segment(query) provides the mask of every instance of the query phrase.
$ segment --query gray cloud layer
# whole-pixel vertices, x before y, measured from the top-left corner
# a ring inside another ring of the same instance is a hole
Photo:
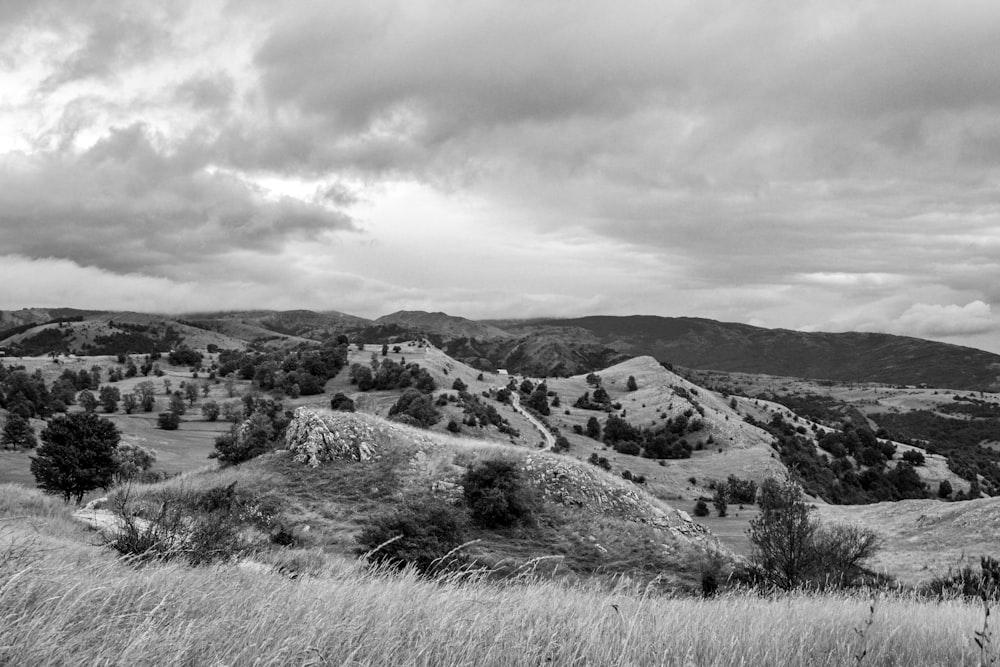
[[[965,340],[999,334],[1000,264],[1000,5],[990,2],[763,3],[496,1],[448,2],[246,2],[78,5],[11,3],[0,9],[0,21],[23,32],[46,27],[75,39],[50,62],[27,98],[41,99],[54,118],[34,135],[34,149],[0,156],[0,239],[7,251],[26,257],[58,257],[107,270],[178,278],[178,256],[188,280],[239,250],[281,261],[314,243],[318,257],[330,251],[329,239],[363,228],[351,211],[388,181],[416,181],[443,194],[486,201],[508,229],[534,246],[579,252],[565,237],[616,248],[602,300],[621,309],[751,320],[765,325],[824,328],[859,327]],[[527,295],[521,282],[510,293],[570,315],[595,306],[593,286],[550,263],[542,286]],[[326,273],[330,288],[364,285],[392,308],[393,272],[365,277]],[[253,175],[316,182],[313,196],[274,197],[253,184]],[[477,302],[430,278],[410,300],[438,293],[442,310]],[[474,222],[444,242],[470,250],[486,230]],[[27,56],[32,42],[14,42],[9,49]],[[419,275],[420,257],[399,275]],[[490,304],[510,302],[490,291]],[[142,87],[143,73],[160,84]]]

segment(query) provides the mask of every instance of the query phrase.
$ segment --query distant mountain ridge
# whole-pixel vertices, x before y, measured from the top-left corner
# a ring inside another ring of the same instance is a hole
[[[499,368],[536,376],[570,375],[603,368],[629,357],[649,355],[663,362],[691,368],[830,380],[841,382],[874,382],[985,391],[1000,389],[1000,355],[981,350],[909,337],[875,333],[823,333],[761,328],[745,324],[686,317],[634,316],[595,316],[562,319],[494,320],[476,321],[439,312],[400,311],[372,320],[332,310],[320,312],[305,310],[276,311],[258,310],[167,315],[142,315],[143,320],[172,324],[179,333],[192,328],[224,336],[216,344],[239,340],[244,344],[294,344],[341,335],[372,344],[424,337],[455,358],[483,370]],[[57,308],[0,311],[0,346],[25,345],[50,322],[79,318],[99,327],[136,319],[134,314]],[[27,353],[44,354],[45,337]]]
[[[729,323],[700,318],[644,316],[595,316],[582,318],[534,321],[531,326],[551,326],[576,327],[592,333],[601,343],[631,354],[648,354],[662,361],[693,368],[834,380],[842,382],[873,382],[933,386],[969,390],[995,390],[1000,388],[1000,355],[977,349],[897,335],[859,332],[834,333],[793,331],[785,329],[767,329],[740,323]]]

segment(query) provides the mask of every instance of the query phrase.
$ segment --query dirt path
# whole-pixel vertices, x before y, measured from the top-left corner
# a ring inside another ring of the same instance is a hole
[[[529,412],[521,407],[519,397],[516,392],[511,392],[511,404],[513,408],[533,425],[542,435],[546,443],[546,447],[550,449],[554,448],[555,444],[555,438],[542,423]]]

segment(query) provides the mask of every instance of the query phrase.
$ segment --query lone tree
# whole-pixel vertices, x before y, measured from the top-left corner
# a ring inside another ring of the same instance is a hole
[[[806,581],[814,562],[813,539],[818,527],[818,521],[810,515],[814,508],[804,501],[801,487],[790,481],[781,482],[769,477],[761,484],[760,515],[751,520],[748,535],[754,549],[752,560],[769,582],[785,590],[796,588]]]
[[[115,451],[120,439],[120,433],[112,422],[93,413],[84,412],[58,416],[51,420],[40,436],[43,443],[37,450],[37,456],[31,457],[30,468],[38,487],[47,493],[61,496],[67,504],[72,497],[78,505],[86,493],[97,488],[107,488],[111,486],[117,469]]]
[[[756,518],[751,520],[748,535],[754,548],[751,559],[766,582],[785,590],[791,590],[809,582],[819,585],[850,586],[860,577],[868,573],[863,564],[880,549],[880,539],[871,529],[854,526],[840,525],[822,526],[810,513],[815,509],[804,501],[801,487],[790,481],[780,482],[770,478],[761,483],[759,504],[762,513]]]
[[[632,391],[637,391],[638,387],[635,377],[630,375],[627,381],[627,390],[631,392]]]

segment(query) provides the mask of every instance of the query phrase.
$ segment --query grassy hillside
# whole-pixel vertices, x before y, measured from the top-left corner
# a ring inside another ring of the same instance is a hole
[[[70,519],[64,505],[36,493],[0,486],[0,637],[0,663],[25,665],[88,664],[238,664],[242,665],[331,664],[521,665],[525,664],[662,665],[988,665],[998,652],[994,641],[981,651],[973,641],[984,620],[981,605],[954,600],[924,601],[905,596],[788,595],[769,598],[735,592],[713,599],[665,597],[627,580],[611,586],[539,580],[528,576],[507,583],[449,578],[426,580],[407,574],[370,573],[341,558],[312,552],[310,575],[291,578],[266,567],[233,564],[202,568],[151,564],[139,569],[115,560]]]

